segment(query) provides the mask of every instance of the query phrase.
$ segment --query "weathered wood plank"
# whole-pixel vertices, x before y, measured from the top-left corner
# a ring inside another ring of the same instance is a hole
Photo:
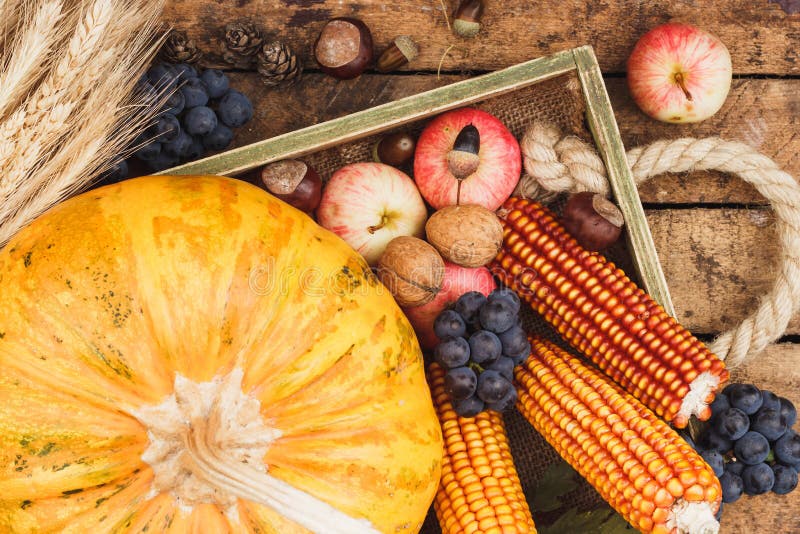
[[[716,136],[745,142],[759,149],[792,175],[800,179],[800,80],[736,79],[726,103],[717,115],[699,124],[689,125],[664,124],[648,118],[641,113],[629,97],[624,79],[607,78],[606,83],[624,144],[629,148],[659,139],[687,136],[701,137]],[[233,84],[252,97],[257,113],[253,121],[236,132],[235,146],[240,146],[462,80],[464,76],[448,75],[439,77],[425,74],[408,76],[368,75],[349,81],[338,81],[321,74],[306,74],[296,86],[289,89],[266,88],[252,73],[232,73]],[[639,190],[644,203],[718,203],[761,204],[765,200],[751,187],[740,180],[718,173],[701,172],[655,178]]]
[[[800,533],[800,489],[784,496],[769,494],[752,497],[744,496],[738,501],[724,507],[720,534],[740,534],[756,532],[789,533]],[[796,404],[800,406],[800,366],[797,361],[800,356],[800,344],[781,344],[771,345],[754,361],[732,372],[732,380],[738,382],[754,383],[764,389],[768,389],[781,396],[786,397]],[[795,424],[794,428],[800,431],[800,424]]]
[[[325,21],[333,16],[354,16],[362,19],[371,28],[377,49],[381,50],[397,35],[408,34],[421,44],[421,55],[407,70],[435,71],[446,49],[453,47],[441,63],[445,71],[493,70],[563,50],[589,44],[594,47],[604,72],[623,72],[627,57],[637,38],[653,26],[674,19],[695,22],[713,30],[730,49],[735,71],[741,74],[800,74],[800,51],[797,46],[800,35],[800,15],[788,15],[778,4],[760,0],[718,0],[711,9],[706,2],[642,2],[638,0],[607,1],[545,0],[534,3],[524,0],[493,1],[488,3],[480,37],[470,40],[457,37],[448,30],[440,1],[364,1],[356,3],[328,0],[300,1],[257,0],[226,2],[206,0],[167,0],[163,19],[175,27],[188,30],[206,52],[218,50],[220,36],[227,22],[248,19],[261,22],[268,35],[288,42],[309,66],[313,66],[312,45]],[[445,0],[449,17],[458,1]]]
[[[733,326],[756,309],[760,297],[771,289],[777,271],[778,245],[772,211],[763,208],[749,209],[695,209],[647,210],[647,217],[679,320],[695,333],[717,333]],[[800,318],[796,317],[790,322],[788,333],[800,333]]]
[[[696,124],[679,125],[662,123],[645,116],[631,99],[624,78],[605,79],[625,145],[630,148],[662,139],[717,136],[729,140],[741,141],[761,151],[793,176],[800,179],[800,80],[735,79],[723,108],[709,119]],[[639,189],[644,202],[675,203],[765,203],[764,199],[750,186],[742,181],[720,173],[700,172],[689,174],[655,178]]]

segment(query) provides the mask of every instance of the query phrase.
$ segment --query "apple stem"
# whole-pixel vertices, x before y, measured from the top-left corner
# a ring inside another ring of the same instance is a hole
[[[368,233],[373,234],[377,231],[384,227],[387,221],[387,218],[385,214],[381,216],[381,220],[379,224],[375,225],[372,225],[368,227]]]
[[[693,99],[691,94],[686,87],[683,72],[678,72],[674,74],[674,79],[675,81],[684,93],[688,101],[692,101]]]
[[[460,205],[460,197],[462,181],[461,179],[458,179],[457,184],[457,195],[456,204],[457,206]]]

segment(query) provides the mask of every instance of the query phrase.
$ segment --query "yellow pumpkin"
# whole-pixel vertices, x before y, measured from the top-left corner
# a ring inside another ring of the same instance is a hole
[[[219,177],[145,177],[91,191],[64,202],[38,219],[0,251],[0,532],[168,532],[173,533],[416,532],[420,528],[439,481],[442,446],[440,429],[425,381],[421,353],[411,327],[390,295],[355,251],[301,213],[245,182]]]

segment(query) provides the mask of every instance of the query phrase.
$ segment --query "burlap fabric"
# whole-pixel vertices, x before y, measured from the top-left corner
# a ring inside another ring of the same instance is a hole
[[[576,73],[568,73],[525,88],[491,98],[474,105],[500,118],[517,138],[521,139],[527,127],[535,120],[546,121],[557,125],[564,134],[573,134],[591,143],[591,136],[586,126],[585,117],[586,108]],[[558,454],[537,434],[526,420],[514,408],[504,415],[513,456],[528,500],[532,501],[536,484],[548,465],[559,460]],[[303,157],[326,181],[335,170],[346,164],[363,161],[371,161],[372,148],[382,134],[338,145]],[[570,505],[583,509],[589,509],[601,502],[600,497],[588,483],[581,481],[579,488],[566,497]],[[523,324],[530,332],[535,332],[563,345],[557,334],[531,311],[527,308],[523,314]],[[607,255],[629,274],[632,270],[624,244],[620,244]],[[432,508],[421,530],[422,534],[437,534],[441,532]],[[416,134],[428,123],[426,119],[401,127]],[[557,198],[550,207],[557,212],[561,206]]]

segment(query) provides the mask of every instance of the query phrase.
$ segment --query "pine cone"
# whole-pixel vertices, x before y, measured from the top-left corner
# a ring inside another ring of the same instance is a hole
[[[173,30],[166,39],[160,51],[160,56],[162,60],[170,63],[186,63],[195,64],[201,59],[202,53],[197,47],[194,41],[188,38],[187,34],[183,31]]]
[[[300,61],[289,47],[290,46],[278,41],[264,44],[257,56],[257,69],[263,78],[263,82],[269,86],[274,86],[283,83],[290,84],[295,82],[300,76],[302,72],[302,65]]]
[[[245,68],[250,67],[253,63],[255,54],[257,54],[263,42],[263,38],[260,30],[251,23],[247,22],[240,22],[227,25],[225,32],[223,59],[228,63],[238,68]]]

